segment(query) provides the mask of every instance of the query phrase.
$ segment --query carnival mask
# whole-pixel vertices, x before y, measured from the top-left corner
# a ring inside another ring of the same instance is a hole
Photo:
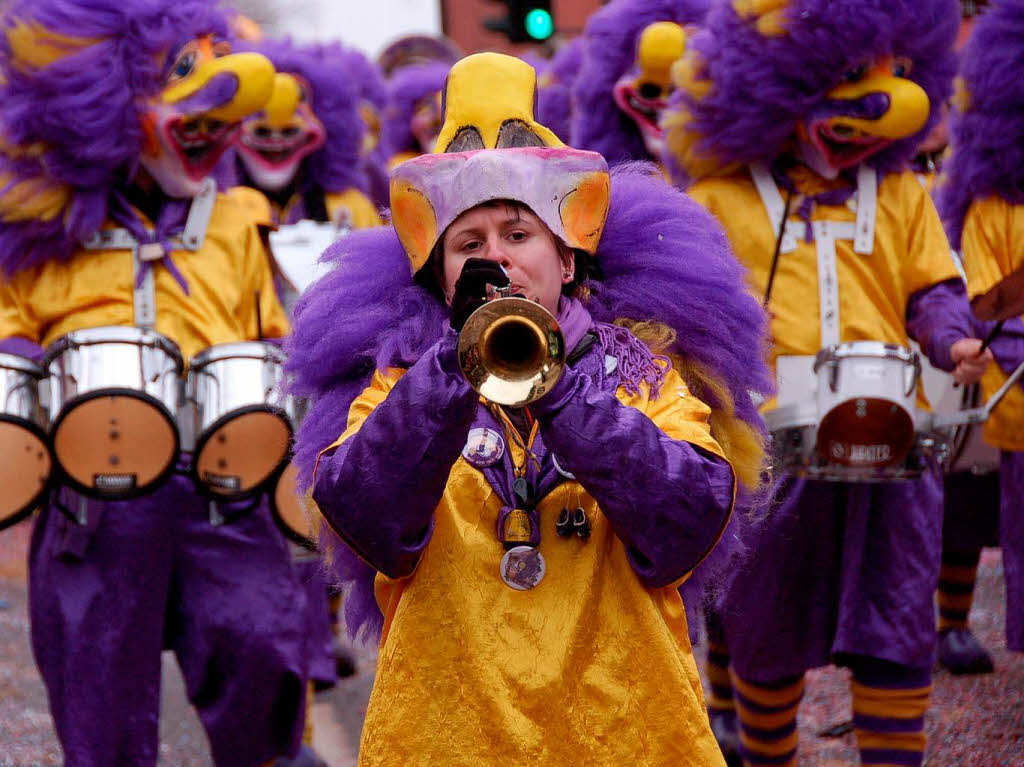
[[[303,160],[325,144],[326,130],[313,111],[311,88],[305,80],[295,75],[278,73],[275,78],[274,90],[270,100],[262,111],[246,119],[243,124],[238,144],[239,156],[249,176],[258,187],[268,192],[277,192],[291,184],[298,173]]]
[[[909,78],[911,63],[905,59],[886,59],[871,66],[856,67],[846,73],[841,84],[829,92],[812,117],[799,125],[797,130],[805,160],[817,171],[828,178],[844,169],[854,167],[896,142],[914,135],[924,127],[929,117],[930,103],[925,91]]]
[[[617,82],[613,89],[613,97],[618,108],[636,123],[648,152],[652,158],[660,159],[664,149],[664,132],[660,125],[660,118],[667,105],[672,88],[671,69],[674,62],[683,56],[685,49],[686,33],[680,25],[670,22],[657,22],[646,27],[641,35],[638,50],[637,67]]]
[[[359,106],[359,112],[365,126],[360,152],[362,156],[366,156],[374,152],[379,145],[382,132],[382,120],[380,112],[375,105],[367,100],[362,100]]]
[[[261,108],[271,96],[274,82],[274,67],[266,57],[255,53],[230,54],[230,44],[205,36],[185,44],[172,58],[164,79],[163,90],[146,103],[143,110],[143,129],[145,140],[140,162],[167,195],[185,199],[197,194],[203,181],[212,171],[224,152],[234,141],[243,118]]]
[[[413,135],[424,153],[433,152],[442,123],[441,93],[437,92],[425,97],[419,101],[412,116],[410,128]]]

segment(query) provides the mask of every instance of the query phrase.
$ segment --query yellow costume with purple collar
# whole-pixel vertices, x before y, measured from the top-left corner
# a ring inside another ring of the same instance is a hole
[[[480,471],[461,456],[453,467],[434,517],[432,538],[413,574],[399,579],[377,574],[376,592],[385,620],[375,686],[367,711],[360,764],[369,767],[402,764],[507,764],[513,761],[540,764],[618,765],[638,758],[642,764],[703,767],[722,763],[718,748],[707,729],[703,694],[688,636],[685,610],[675,583],[651,590],[636,580],[624,546],[590,494],[577,481],[564,482],[543,498],[538,508],[542,526],[541,550],[547,561],[547,577],[527,593],[510,590],[493,572],[504,551],[493,530],[503,502]],[[646,385],[634,396],[619,387],[615,395],[622,405],[639,410],[670,438],[696,444],[713,455],[723,455],[709,431],[709,408],[691,395],[675,370],[668,372],[659,396],[652,399]],[[401,371],[377,372],[369,388],[351,404],[347,430],[329,451],[341,445],[357,433],[401,377]],[[582,506],[593,525],[586,545],[560,540],[554,527],[558,511]],[[514,461],[524,461],[522,449],[509,441]]]
[[[155,266],[156,303],[157,307],[155,330],[177,343],[186,359],[212,345],[256,338],[257,295],[265,337],[282,337],[288,333],[288,323],[275,292],[271,269],[258,231],[252,220],[252,191],[240,189],[218,196],[202,246],[198,251],[173,250],[170,257],[188,286],[188,295],[167,268]],[[129,325],[133,324],[134,268],[130,249],[79,251],[70,261],[51,262],[19,272],[0,288],[0,338],[20,337],[45,347],[70,331],[108,325]]]

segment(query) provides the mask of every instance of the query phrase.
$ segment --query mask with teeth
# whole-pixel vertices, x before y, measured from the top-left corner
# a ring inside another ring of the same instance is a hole
[[[303,160],[325,144],[326,130],[313,111],[312,94],[308,84],[296,75],[278,73],[275,79],[273,95],[262,111],[245,120],[237,145],[239,156],[246,171],[256,186],[267,192],[277,192],[291,184],[299,173]]]
[[[411,120],[410,130],[425,154],[433,152],[442,124],[441,93],[437,92],[422,99],[417,105]]]
[[[927,93],[908,77],[913,63],[905,59],[885,59],[868,66],[858,66],[845,73],[841,84],[831,90],[809,118],[796,127],[803,160],[823,177],[833,178],[843,169],[855,167],[900,140],[910,137],[922,129],[928,121],[930,103]]]
[[[636,123],[647,151],[652,158],[660,159],[664,150],[664,132],[660,124],[661,115],[667,106],[672,89],[671,70],[672,64],[682,56],[685,50],[686,32],[679,24],[665,21],[654,23],[645,28],[640,37],[636,68],[618,81],[613,90],[613,97],[619,109]]]
[[[273,67],[265,57],[255,53],[229,54],[228,43],[214,41],[210,35],[186,43],[174,56],[165,76],[163,90],[145,104],[142,119],[145,141],[140,163],[168,196],[185,199],[194,196],[238,133],[241,119],[264,105],[271,94],[274,78]]]

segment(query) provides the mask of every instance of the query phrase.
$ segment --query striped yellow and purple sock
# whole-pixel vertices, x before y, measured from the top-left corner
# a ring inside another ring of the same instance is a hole
[[[797,729],[797,711],[804,692],[804,675],[765,684],[750,682],[739,678],[734,672],[731,677],[740,724],[740,742],[744,763],[753,767],[767,766],[780,767],[792,767],[796,762],[798,736]]]
[[[705,669],[709,684],[709,693],[707,697],[707,704],[709,712],[712,716],[728,716],[735,715],[735,704],[729,670],[730,660],[727,647],[723,644],[708,640],[708,654]]]
[[[862,765],[873,767],[918,767],[922,764],[926,742],[924,727],[924,716],[928,708],[931,689],[931,669],[914,669],[890,663],[875,662],[870,668],[854,667],[854,678],[851,686],[853,698],[854,724]]]
[[[958,628],[968,628],[968,615],[972,604],[974,587],[980,556],[979,552],[943,552],[938,592],[939,620],[938,628],[940,632]]]

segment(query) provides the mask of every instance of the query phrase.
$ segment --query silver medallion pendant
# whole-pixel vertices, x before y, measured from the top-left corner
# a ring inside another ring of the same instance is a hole
[[[491,467],[501,459],[505,451],[504,439],[501,434],[491,429],[484,427],[470,429],[462,454],[464,458],[472,465],[477,468]]]
[[[546,570],[546,564],[543,556],[538,549],[528,546],[517,546],[508,550],[503,557],[500,564],[500,574],[502,579],[510,588],[523,591],[536,587],[544,577]]]

